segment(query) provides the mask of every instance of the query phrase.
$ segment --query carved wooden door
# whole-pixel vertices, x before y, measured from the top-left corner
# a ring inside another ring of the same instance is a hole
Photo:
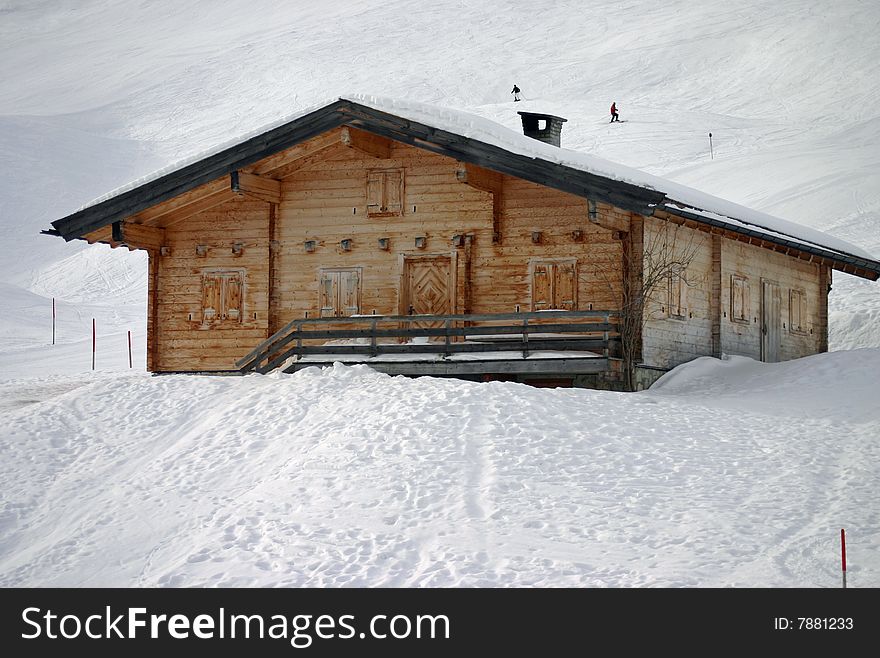
[[[407,257],[404,261],[404,267],[402,285],[402,313],[409,315],[445,315],[453,313],[452,294],[452,265],[450,256],[422,256],[417,257]],[[443,322],[427,322],[413,326],[443,326]]]

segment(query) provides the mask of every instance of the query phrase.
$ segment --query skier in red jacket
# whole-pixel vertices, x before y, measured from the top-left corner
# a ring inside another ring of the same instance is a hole
[[[610,110],[612,117],[611,122],[620,121],[616,106],[616,102],[612,102],[612,104]]]

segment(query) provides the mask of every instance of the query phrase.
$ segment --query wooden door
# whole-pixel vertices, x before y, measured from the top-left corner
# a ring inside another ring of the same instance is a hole
[[[405,257],[404,262],[401,295],[402,306],[401,313],[408,315],[445,315],[453,313],[452,290],[452,260],[450,256],[427,256],[423,257]],[[442,326],[442,323],[420,323],[420,326]]]
[[[762,284],[761,310],[762,316],[762,329],[761,360],[765,362],[778,362],[781,338],[781,296],[780,287],[775,283],[764,280]]]

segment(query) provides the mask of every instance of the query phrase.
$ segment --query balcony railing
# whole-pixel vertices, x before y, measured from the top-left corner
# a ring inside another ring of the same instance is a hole
[[[420,315],[393,316],[363,315],[341,317],[294,319],[236,363],[240,371],[265,373],[274,370],[292,358],[299,360],[321,361],[320,357],[350,359],[375,357],[383,355],[442,355],[447,357],[462,354],[496,353],[509,353],[511,358],[527,358],[535,351],[579,352],[615,356],[619,349],[619,337],[616,311],[562,311],[553,310],[524,313],[498,314]]]

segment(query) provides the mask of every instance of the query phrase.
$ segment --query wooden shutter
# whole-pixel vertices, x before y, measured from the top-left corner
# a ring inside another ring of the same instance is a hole
[[[676,316],[684,318],[687,314],[687,288],[684,269],[683,269],[677,278],[677,297],[678,301],[676,311]]]
[[[378,171],[368,171],[367,190],[367,207],[368,215],[378,214],[382,212],[383,202],[384,176],[384,172]]]
[[[750,311],[749,287],[747,278],[736,275],[731,275],[731,320],[737,322],[748,322]]]
[[[576,272],[575,263],[571,262],[561,262],[554,265],[554,283],[553,308],[568,310],[574,310],[576,299]]]
[[[391,170],[376,170],[368,172],[367,181],[367,208],[369,216],[398,216],[403,214],[403,169],[393,169]]]
[[[381,211],[389,214],[398,215],[402,214],[402,170],[393,170],[385,172],[384,181],[384,207]]]
[[[669,293],[668,297],[669,315],[680,318],[685,316],[685,271],[682,269],[671,273],[669,277]]]
[[[806,312],[805,293],[800,290],[792,289],[790,292],[790,323],[789,330],[793,332],[806,332]]]
[[[805,332],[807,331],[807,316],[806,293],[805,291],[799,291],[799,322],[798,327],[800,331]]]
[[[338,290],[339,286],[339,272],[333,271],[322,271],[319,287],[320,305],[320,311],[321,317],[335,317],[337,314]]]
[[[549,263],[534,263],[532,275],[532,306],[535,311],[548,309],[552,307],[551,273],[552,265]]]
[[[339,272],[339,295],[338,314],[344,316],[350,316],[360,313],[360,273],[356,270]]]
[[[242,278],[240,273],[237,272],[233,273],[229,273],[224,276],[223,303],[223,317],[233,321],[240,322],[242,317]]]
[[[221,277],[217,274],[203,274],[202,279],[202,318],[203,322],[211,322],[220,319],[221,311]]]

